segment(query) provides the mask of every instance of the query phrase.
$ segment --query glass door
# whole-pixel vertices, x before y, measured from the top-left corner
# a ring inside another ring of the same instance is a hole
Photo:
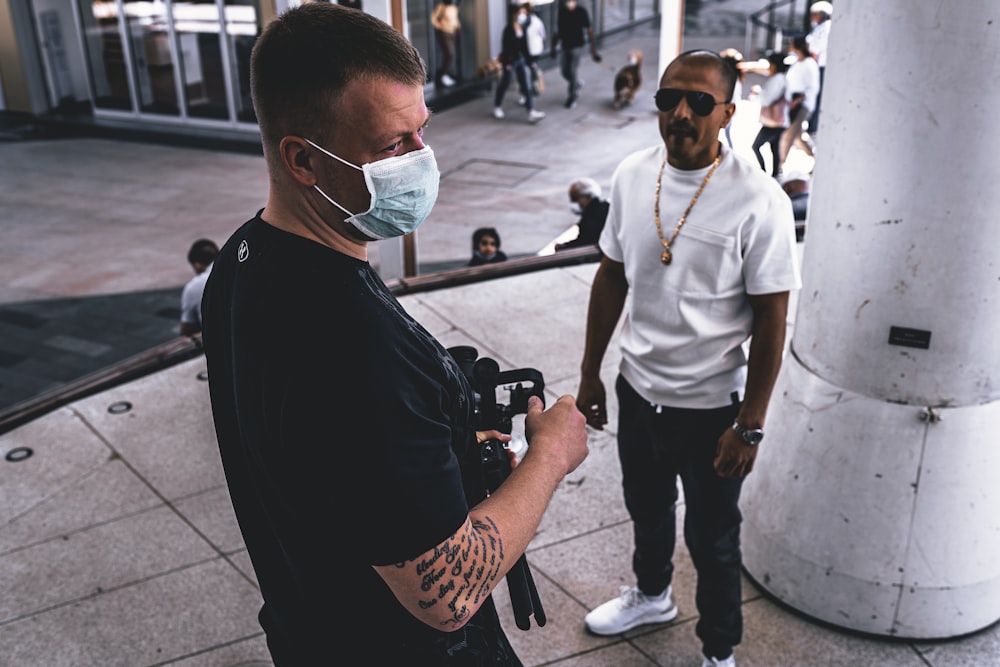
[[[255,123],[249,92],[249,59],[258,31],[258,16],[255,0],[95,0],[88,6],[84,0],[79,0],[82,29],[96,115],[103,111],[176,120],[202,125],[204,121],[229,124]]]
[[[225,0],[225,31],[228,56],[229,80],[233,82],[232,92],[234,120],[245,122],[256,123],[256,118],[252,106],[250,87],[250,56],[258,34],[258,19],[255,0]]]
[[[90,78],[93,101],[96,109],[133,110],[129,80],[129,68],[125,44],[122,38],[124,27],[121,19],[122,9],[120,1],[112,0],[96,0],[88,6],[81,1],[81,17],[83,38]]]

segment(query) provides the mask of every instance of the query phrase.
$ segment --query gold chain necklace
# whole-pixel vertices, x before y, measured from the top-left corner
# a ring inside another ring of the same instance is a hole
[[[655,207],[655,221],[658,234],[664,249],[661,255],[661,260],[664,265],[669,265],[672,260],[672,254],[670,247],[677,237],[687,218],[719,164],[721,160],[721,150],[714,160],[711,167],[677,224],[669,241],[665,239],[662,232],[659,207],[662,176],[667,159],[666,155],[660,168],[656,184]]]

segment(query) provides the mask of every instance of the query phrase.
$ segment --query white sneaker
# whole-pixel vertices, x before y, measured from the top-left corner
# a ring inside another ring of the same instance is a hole
[[[733,653],[727,658],[722,660],[715,658],[705,657],[702,664],[702,667],[737,667]]]
[[[525,96],[521,95],[518,99],[518,104],[522,106],[524,106],[525,105],[527,101]]]
[[[616,635],[643,624],[669,622],[678,616],[678,610],[672,599],[672,587],[668,587],[662,594],[656,597],[645,596],[637,587],[624,587],[620,588],[620,596],[600,605],[585,616],[585,625],[589,631],[598,635]]]
[[[543,112],[536,110],[530,110],[528,113],[528,120],[533,123],[538,121],[544,118],[546,114]]]
[[[502,119],[505,117],[505,113],[501,107],[494,107],[493,114],[494,118],[498,119]]]
[[[444,86],[449,87],[454,86],[456,82],[454,79],[447,74],[443,74],[441,77],[441,81]]]

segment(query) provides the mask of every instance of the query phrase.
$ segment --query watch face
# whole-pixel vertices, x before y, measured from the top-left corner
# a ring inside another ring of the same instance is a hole
[[[762,441],[764,434],[763,429],[749,429],[741,426],[738,424],[734,424],[734,428],[746,443],[748,446],[754,446]]]

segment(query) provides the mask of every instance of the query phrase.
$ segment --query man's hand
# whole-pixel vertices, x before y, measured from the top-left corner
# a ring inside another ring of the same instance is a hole
[[[528,409],[525,420],[525,433],[529,444],[528,457],[543,451],[562,457],[565,466],[564,475],[576,469],[588,455],[587,436],[584,416],[577,408],[573,397],[569,395],[562,396],[546,411],[541,399],[533,395],[528,399]]]
[[[512,435],[502,433],[496,430],[490,430],[488,431],[476,431],[477,443],[480,444],[488,440],[495,439],[502,442],[512,470],[516,467],[519,461],[515,453],[508,448],[508,444],[512,439]]]
[[[746,477],[753,469],[760,445],[748,446],[737,432],[732,428],[727,428],[719,439],[717,445],[714,467],[717,474],[722,477]]]
[[[577,399],[577,407],[584,415],[588,425],[597,430],[602,430],[607,423],[606,400],[605,388],[599,377],[589,378],[581,378]]]

